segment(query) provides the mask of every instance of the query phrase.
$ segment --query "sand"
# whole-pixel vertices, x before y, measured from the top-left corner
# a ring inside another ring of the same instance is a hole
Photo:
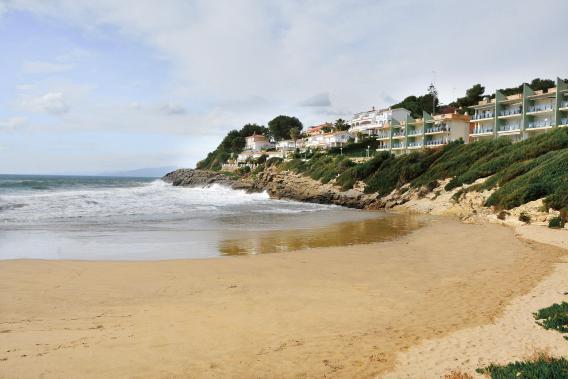
[[[525,309],[547,305],[548,299],[514,307],[532,291],[561,291],[556,285],[564,285],[557,272],[562,251],[558,248],[517,239],[513,229],[498,225],[466,225],[446,219],[433,219],[428,225],[397,241],[337,248],[324,248],[288,253],[189,261],[137,262],[0,261],[0,378],[89,378],[112,377],[155,378],[168,377],[298,378],[311,377],[363,378],[387,375],[398,378],[413,372],[416,378],[439,377],[434,359],[423,369],[404,365],[404,358],[422,346],[436,346],[459,333],[470,332],[439,351],[436,359],[445,365],[456,349],[459,359],[475,361],[482,353],[483,337],[470,333],[504,318],[514,309],[515,322],[530,321]],[[555,277],[559,282],[541,286],[545,277]],[[467,337],[480,346],[470,352]],[[523,326],[514,333],[528,333]],[[530,335],[510,338],[525,338],[530,345]],[[529,333],[541,331],[533,326]],[[491,343],[504,345],[496,338]]]

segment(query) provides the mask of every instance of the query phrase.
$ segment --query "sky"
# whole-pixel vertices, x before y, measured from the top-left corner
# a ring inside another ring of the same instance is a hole
[[[386,107],[412,94],[422,95],[433,81],[443,102],[449,102],[477,82],[483,84],[489,92],[537,78],[568,77],[568,50],[566,46],[568,1],[479,0],[475,2],[443,0],[356,0],[352,1],[190,0],[0,0],[0,173],[33,174],[84,174],[163,166],[192,167],[218,144],[226,133],[247,123],[265,124],[280,113],[298,117],[305,127],[340,118],[349,119],[353,113],[374,107]]]

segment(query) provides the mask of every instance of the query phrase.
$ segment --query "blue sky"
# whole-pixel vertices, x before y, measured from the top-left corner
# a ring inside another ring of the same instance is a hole
[[[90,173],[160,166],[192,166],[217,144],[226,132],[250,122],[265,124],[278,113],[298,116],[306,125],[348,117],[351,113],[375,106],[384,107],[411,94],[422,94],[433,79],[444,102],[459,96],[474,83],[481,82],[488,90],[515,85],[535,77],[567,77],[564,16],[568,13],[568,1],[544,0],[536,4],[509,0],[495,1],[481,0],[474,5],[447,0],[432,2],[403,0],[357,1],[206,1],[166,0],[160,1],[0,0],[0,173]]]

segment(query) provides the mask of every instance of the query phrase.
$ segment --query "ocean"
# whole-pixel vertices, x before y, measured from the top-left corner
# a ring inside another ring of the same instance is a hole
[[[146,178],[93,177],[77,176],[36,176],[0,175],[0,259],[141,260],[186,259],[283,252],[305,248],[372,242],[390,239],[412,230],[418,224],[404,216],[388,216],[384,213],[353,210],[336,206],[270,199],[266,193],[250,194],[216,185],[205,188],[189,188],[175,187],[158,179]]]

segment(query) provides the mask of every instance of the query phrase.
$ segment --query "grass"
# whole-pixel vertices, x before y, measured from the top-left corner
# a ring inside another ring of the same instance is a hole
[[[531,201],[544,198],[546,207],[558,210],[568,207],[568,128],[554,130],[515,144],[504,138],[487,140],[466,144],[460,141],[455,141],[438,150],[425,150],[397,157],[387,152],[377,153],[369,161],[358,164],[347,163],[346,158],[331,154],[327,155],[317,155],[308,162],[299,161],[286,163],[287,168],[310,176],[325,183],[337,176],[337,184],[345,190],[349,189],[358,181],[365,181],[367,192],[385,195],[406,184],[416,187],[426,186],[430,190],[436,186],[431,184],[443,179],[452,178],[444,189],[451,190],[466,184],[471,184],[482,178],[488,178],[484,183],[474,185],[466,189],[460,189],[460,194],[472,190],[495,189],[494,193],[489,197],[485,205],[504,210],[513,208]]]
[[[537,323],[546,329],[553,329],[558,331],[561,333],[568,333],[568,302],[563,302],[560,304],[554,304],[550,307],[544,308],[533,314],[537,321]],[[563,337],[568,340],[568,336]]]
[[[531,360],[520,362],[516,362],[501,366],[495,365],[491,365],[485,368],[475,370],[479,373],[488,375],[492,379],[545,379],[564,379],[568,378],[568,361],[564,358],[553,358],[542,353],[538,358]]]

